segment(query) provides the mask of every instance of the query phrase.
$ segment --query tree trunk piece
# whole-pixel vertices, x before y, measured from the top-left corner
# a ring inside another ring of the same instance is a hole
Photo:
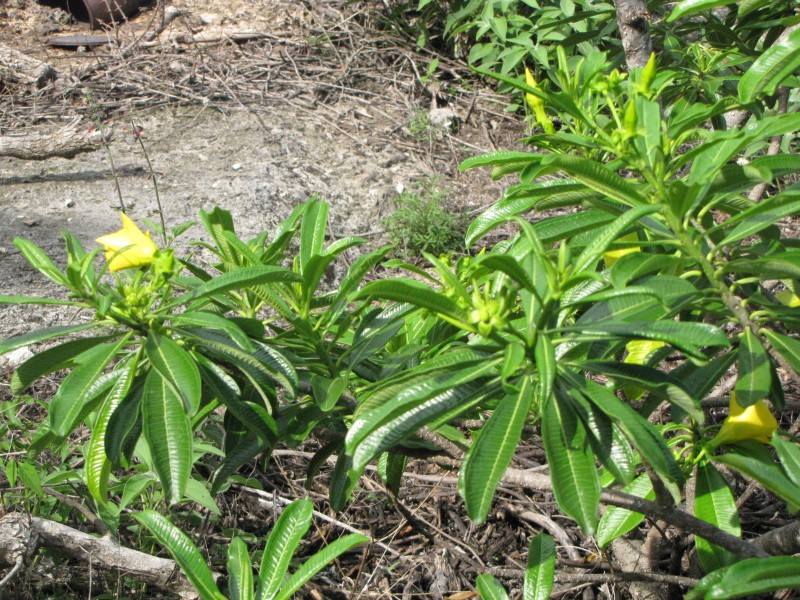
[[[629,70],[645,66],[652,51],[652,42],[649,32],[649,13],[644,0],[615,0],[617,19],[627,64]]]
[[[75,123],[57,131],[49,133],[42,133],[36,132],[23,135],[16,135],[0,136],[0,157],[7,156],[27,160],[44,160],[55,157],[72,158],[79,154],[97,150],[105,142],[111,141],[111,131],[90,130],[86,126],[79,128]]]

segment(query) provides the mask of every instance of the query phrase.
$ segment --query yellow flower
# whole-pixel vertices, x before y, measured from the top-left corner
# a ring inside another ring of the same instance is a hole
[[[630,340],[625,347],[627,353],[623,362],[629,364],[644,365],[653,353],[657,350],[665,346],[665,342],[650,340]]]
[[[780,302],[786,306],[790,308],[795,308],[800,307],[800,297],[791,290],[787,289],[787,290],[780,291],[775,294],[776,299]]]
[[[142,232],[134,222],[124,213],[120,213],[122,224],[122,229],[99,238],[95,241],[103,247],[110,271],[115,272],[120,270],[148,265],[152,263],[158,248],[152,240],[149,232]]]
[[[728,444],[746,440],[754,440],[764,443],[769,443],[771,435],[778,429],[778,423],[763,400],[759,400],[754,404],[745,408],[736,401],[735,392],[732,392],[730,396],[729,416],[724,422],[719,432],[711,442],[712,446],[718,446],[722,444]]]
[[[637,245],[607,251],[603,255],[604,261],[607,268],[609,268],[621,258],[626,255],[638,252],[640,252],[640,247]],[[626,242],[638,241],[638,236],[635,231],[620,238],[619,241]]]
[[[542,127],[546,134],[551,135],[556,131],[552,121],[546,113],[543,100],[534,94],[526,92],[525,97],[526,101],[533,111],[538,124]],[[525,79],[528,86],[537,90],[539,87],[531,71],[526,66],[525,71]]]

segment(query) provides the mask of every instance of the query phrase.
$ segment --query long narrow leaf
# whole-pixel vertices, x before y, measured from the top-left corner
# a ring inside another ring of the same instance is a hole
[[[179,529],[163,516],[154,511],[146,511],[132,515],[135,519],[150,531],[160,544],[168,550],[197,591],[202,600],[226,600],[214,581],[214,577],[205,560],[191,540]]]

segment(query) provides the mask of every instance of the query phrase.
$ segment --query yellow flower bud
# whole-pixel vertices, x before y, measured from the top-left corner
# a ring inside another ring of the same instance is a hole
[[[637,245],[606,251],[603,256],[606,267],[610,268],[615,263],[621,258],[626,255],[638,252],[640,252],[640,247]],[[628,242],[638,241],[638,237],[635,231],[620,238],[619,241]]]
[[[711,442],[712,447],[747,440],[753,440],[768,444],[771,437],[778,427],[778,423],[763,400],[759,400],[754,404],[745,408],[736,401],[735,392],[731,392],[730,398],[729,415],[724,422],[719,432]]]
[[[552,135],[555,131],[553,123],[544,108],[544,102],[537,95],[530,93],[526,93],[525,96],[526,101],[532,110],[538,123],[548,135]],[[539,87],[531,71],[526,66],[525,71],[525,76],[526,84],[530,87],[538,90]]]
[[[120,270],[148,265],[152,263],[157,252],[158,248],[152,240],[149,232],[142,232],[134,222],[124,213],[120,213],[122,228],[115,232],[99,238],[95,241],[103,247],[110,272],[115,272]]]

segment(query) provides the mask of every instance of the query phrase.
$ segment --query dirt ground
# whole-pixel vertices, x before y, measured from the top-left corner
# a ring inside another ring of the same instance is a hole
[[[458,174],[456,166],[464,157],[493,149],[497,139],[519,137],[518,122],[507,118],[489,90],[441,93],[438,83],[422,85],[419,74],[431,57],[407,55],[391,75],[392,89],[382,90],[378,80],[362,77],[326,86],[342,88],[334,94],[308,84],[332,79],[313,76],[331,63],[325,75],[364,59],[369,49],[362,41],[341,43],[344,19],[361,17],[357,9],[345,14],[333,9],[338,3],[227,2],[223,5],[205,0],[184,0],[173,3],[185,13],[161,34],[162,46],[129,52],[101,47],[84,51],[54,49],[44,44],[48,37],[90,33],[87,24],[74,21],[61,9],[27,0],[0,1],[0,40],[54,66],[60,72],[80,73],[91,58],[106,67],[62,88],[0,93],[0,135],[21,135],[77,122],[81,128],[101,127],[115,134],[110,146],[69,159],[56,158],[40,161],[0,158],[0,276],[4,293],[41,295],[53,291],[46,280],[28,266],[13,246],[15,236],[29,238],[57,257],[63,255],[59,231],[70,228],[89,246],[95,237],[118,228],[118,201],[114,172],[129,213],[138,221],[158,219],[153,185],[140,146],[132,134],[133,124],[143,129],[143,140],[154,168],[168,226],[195,219],[199,210],[219,205],[231,210],[243,235],[271,228],[311,194],[318,194],[331,203],[331,229],[336,236],[359,234],[380,241],[383,218],[390,214],[399,190],[413,188],[415,182],[436,175],[449,193],[452,211],[473,211],[497,198],[501,187],[490,182],[485,172]],[[206,87],[206,97],[197,97],[202,85],[171,103],[160,90],[148,103],[147,91],[162,82],[160,67],[177,76],[193,66],[199,52],[208,65],[224,65],[227,98],[213,96],[218,88]],[[0,307],[0,337],[21,333],[33,325],[48,325],[67,316],[60,312],[26,307]],[[216,32],[258,32],[268,38],[240,45],[225,40],[198,49],[181,47],[173,40],[186,29],[198,36]],[[248,72],[237,72],[237,60],[250,69],[273,60],[277,44],[283,70],[269,71],[270,93],[259,98]],[[121,28],[121,40],[156,20],[159,6],[151,5]],[[426,121],[433,104],[446,104],[456,119],[452,127],[435,127]],[[145,82],[137,89],[130,81],[114,82],[128,62]],[[320,30],[339,36],[328,46],[318,41]],[[451,83],[460,74],[441,70]],[[137,59],[152,61],[137,72]]]

